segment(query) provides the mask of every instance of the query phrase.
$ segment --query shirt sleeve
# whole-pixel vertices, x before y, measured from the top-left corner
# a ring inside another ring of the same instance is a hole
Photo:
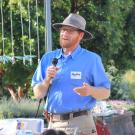
[[[46,55],[44,55],[39,63],[35,72],[32,78],[32,82],[31,85],[32,87],[37,84],[42,82],[44,79],[46,75],[47,63],[48,61]]]
[[[97,56],[95,62],[93,66],[93,82],[94,86],[100,87],[104,87],[108,89],[110,89],[111,85],[108,77],[106,73],[105,74],[105,70],[101,60],[100,56]]]

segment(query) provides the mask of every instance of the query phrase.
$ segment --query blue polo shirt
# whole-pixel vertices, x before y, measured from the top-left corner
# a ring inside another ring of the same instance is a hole
[[[81,96],[75,93],[73,89],[76,87],[82,86],[84,81],[90,85],[97,87],[104,87],[110,89],[110,82],[108,78],[105,73],[105,72],[100,56],[95,53],[89,51],[80,47],[80,45],[78,45],[78,47],[73,51],[71,55],[65,57],[62,52],[62,49],[58,49],[54,51],[49,52],[43,55],[43,56],[33,76],[32,81],[32,86],[33,86],[38,83],[40,83],[45,79],[46,75],[46,70],[48,66],[52,65],[52,59],[57,57],[58,61],[57,67],[59,67],[59,69],[56,75],[52,80],[52,83],[49,88],[46,102],[45,106],[45,110],[52,113],[65,113],[74,111],[85,110],[89,110],[93,108],[96,102],[96,99],[91,96]]]

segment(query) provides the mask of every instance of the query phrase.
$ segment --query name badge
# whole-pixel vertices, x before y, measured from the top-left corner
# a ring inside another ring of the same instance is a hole
[[[81,79],[81,72],[73,71],[71,71],[71,79]]]

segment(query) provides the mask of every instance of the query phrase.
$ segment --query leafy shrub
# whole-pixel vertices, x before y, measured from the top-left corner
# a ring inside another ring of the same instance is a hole
[[[131,108],[128,109],[134,113],[133,118],[133,122],[135,126],[135,106]]]
[[[131,98],[134,102],[135,100],[135,91],[133,90],[132,89],[129,93],[130,100]]]
[[[111,63],[111,67],[110,65],[108,66],[107,67],[108,75],[111,81],[111,94],[110,99],[116,99],[131,100],[135,101],[135,71],[131,70],[126,71],[125,73],[121,72],[119,72],[119,71],[115,66],[114,61],[110,61]]]
[[[122,79],[127,82],[127,84],[130,90],[129,93],[129,98],[134,101],[135,101],[135,71],[130,69],[131,70],[126,71],[126,73],[124,74]]]

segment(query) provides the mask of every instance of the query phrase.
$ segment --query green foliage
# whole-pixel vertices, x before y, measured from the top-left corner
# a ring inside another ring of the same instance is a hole
[[[13,118],[18,118],[16,117],[23,118],[23,117],[30,118],[35,117],[37,109],[38,103],[37,101],[33,101],[29,99],[24,99],[19,102],[14,102],[14,101],[10,99],[8,100],[5,98],[4,98],[0,100],[0,119]],[[43,105],[42,103],[41,106],[39,110],[39,115],[37,116],[42,117]]]
[[[131,92],[131,89],[129,88],[127,83],[121,82],[120,80],[118,81],[114,81],[112,82],[111,95],[110,99],[120,99],[127,100],[131,100],[129,93]]]
[[[135,101],[135,91],[133,90],[132,89],[129,93],[130,99],[133,99],[131,100]],[[134,88],[135,88],[135,87],[134,86]]]
[[[135,124],[135,106],[131,107],[128,109],[134,113],[132,120],[133,118],[134,126]]]
[[[111,65],[113,66],[108,66],[108,69],[107,69],[109,73],[108,73],[112,83],[111,90],[111,95],[110,99],[119,99],[130,100],[135,101],[135,71],[131,70],[126,71],[124,75],[124,73],[122,74],[123,73],[119,74],[121,73],[117,71],[119,70],[115,68],[113,64]]]
[[[17,92],[18,88],[18,86],[21,86],[23,90],[24,94],[26,94],[26,97],[30,97],[33,96],[32,88],[30,86],[32,76],[34,72],[35,67],[33,66],[28,65],[30,64],[23,65],[21,61],[16,61],[15,64],[10,63],[4,64],[1,65],[1,68],[4,69],[4,73],[5,72],[2,78],[1,77],[1,82],[0,87],[1,87],[0,91],[2,92],[3,90],[3,94],[7,96],[8,97],[10,96],[8,90],[7,92],[7,88],[9,85],[13,85],[15,89],[15,93]]]
[[[30,80],[28,79],[31,79],[32,74],[30,73],[34,73],[32,71],[32,67],[26,65],[22,65],[22,63],[20,62],[16,62],[15,64],[9,63],[6,65],[8,67],[5,72],[5,74],[3,78],[5,84],[10,84],[8,83],[12,84],[16,84],[20,86],[21,86],[26,82]]]
[[[129,71],[126,71],[124,75],[122,76],[122,80],[125,82],[127,82],[127,84],[130,89],[129,94],[129,98],[133,100],[134,102],[135,100],[135,71],[131,70],[127,70]]]
[[[37,28],[37,23],[36,19],[37,15],[39,19],[39,37],[40,43],[42,46],[38,49],[41,49],[40,54],[41,56],[44,51],[44,47],[43,45],[45,41],[44,40],[44,31],[45,33],[44,24],[44,17],[43,2],[41,1],[38,2],[38,12],[36,12],[36,5],[35,1],[31,0],[29,0],[30,8],[30,10],[28,10],[28,0],[20,1],[22,0],[5,0],[0,2],[1,5],[2,3],[3,17],[3,33],[1,28],[0,30],[0,45],[1,43],[0,51],[0,55],[4,54],[9,57],[14,58],[14,56],[24,57],[26,55],[33,55],[38,56],[37,35],[36,36]],[[5,71],[4,77],[0,78],[1,82],[0,91],[4,91],[2,92],[7,95],[7,91],[5,91],[6,87],[6,85],[11,84],[17,89],[18,86],[22,86],[24,88],[26,84],[30,85],[32,76],[37,65],[37,60],[37,56],[32,62],[33,65],[30,65],[30,61],[25,61],[25,65],[24,65],[22,60],[16,59],[15,63],[11,62],[5,64],[1,62],[0,64]],[[12,12],[12,28],[13,32],[11,35],[11,10]],[[0,13],[0,27],[2,27],[2,17]],[[30,89],[28,93],[32,96],[32,90]],[[21,25],[21,12],[22,14],[22,21],[23,25]],[[30,33],[29,32],[29,21],[30,21]],[[28,12],[30,12],[30,19],[31,20],[29,20],[29,16]],[[4,38],[4,40],[2,38],[2,34],[3,34]],[[23,36],[22,33],[22,26],[23,28]],[[13,37],[13,41],[11,40]]]

